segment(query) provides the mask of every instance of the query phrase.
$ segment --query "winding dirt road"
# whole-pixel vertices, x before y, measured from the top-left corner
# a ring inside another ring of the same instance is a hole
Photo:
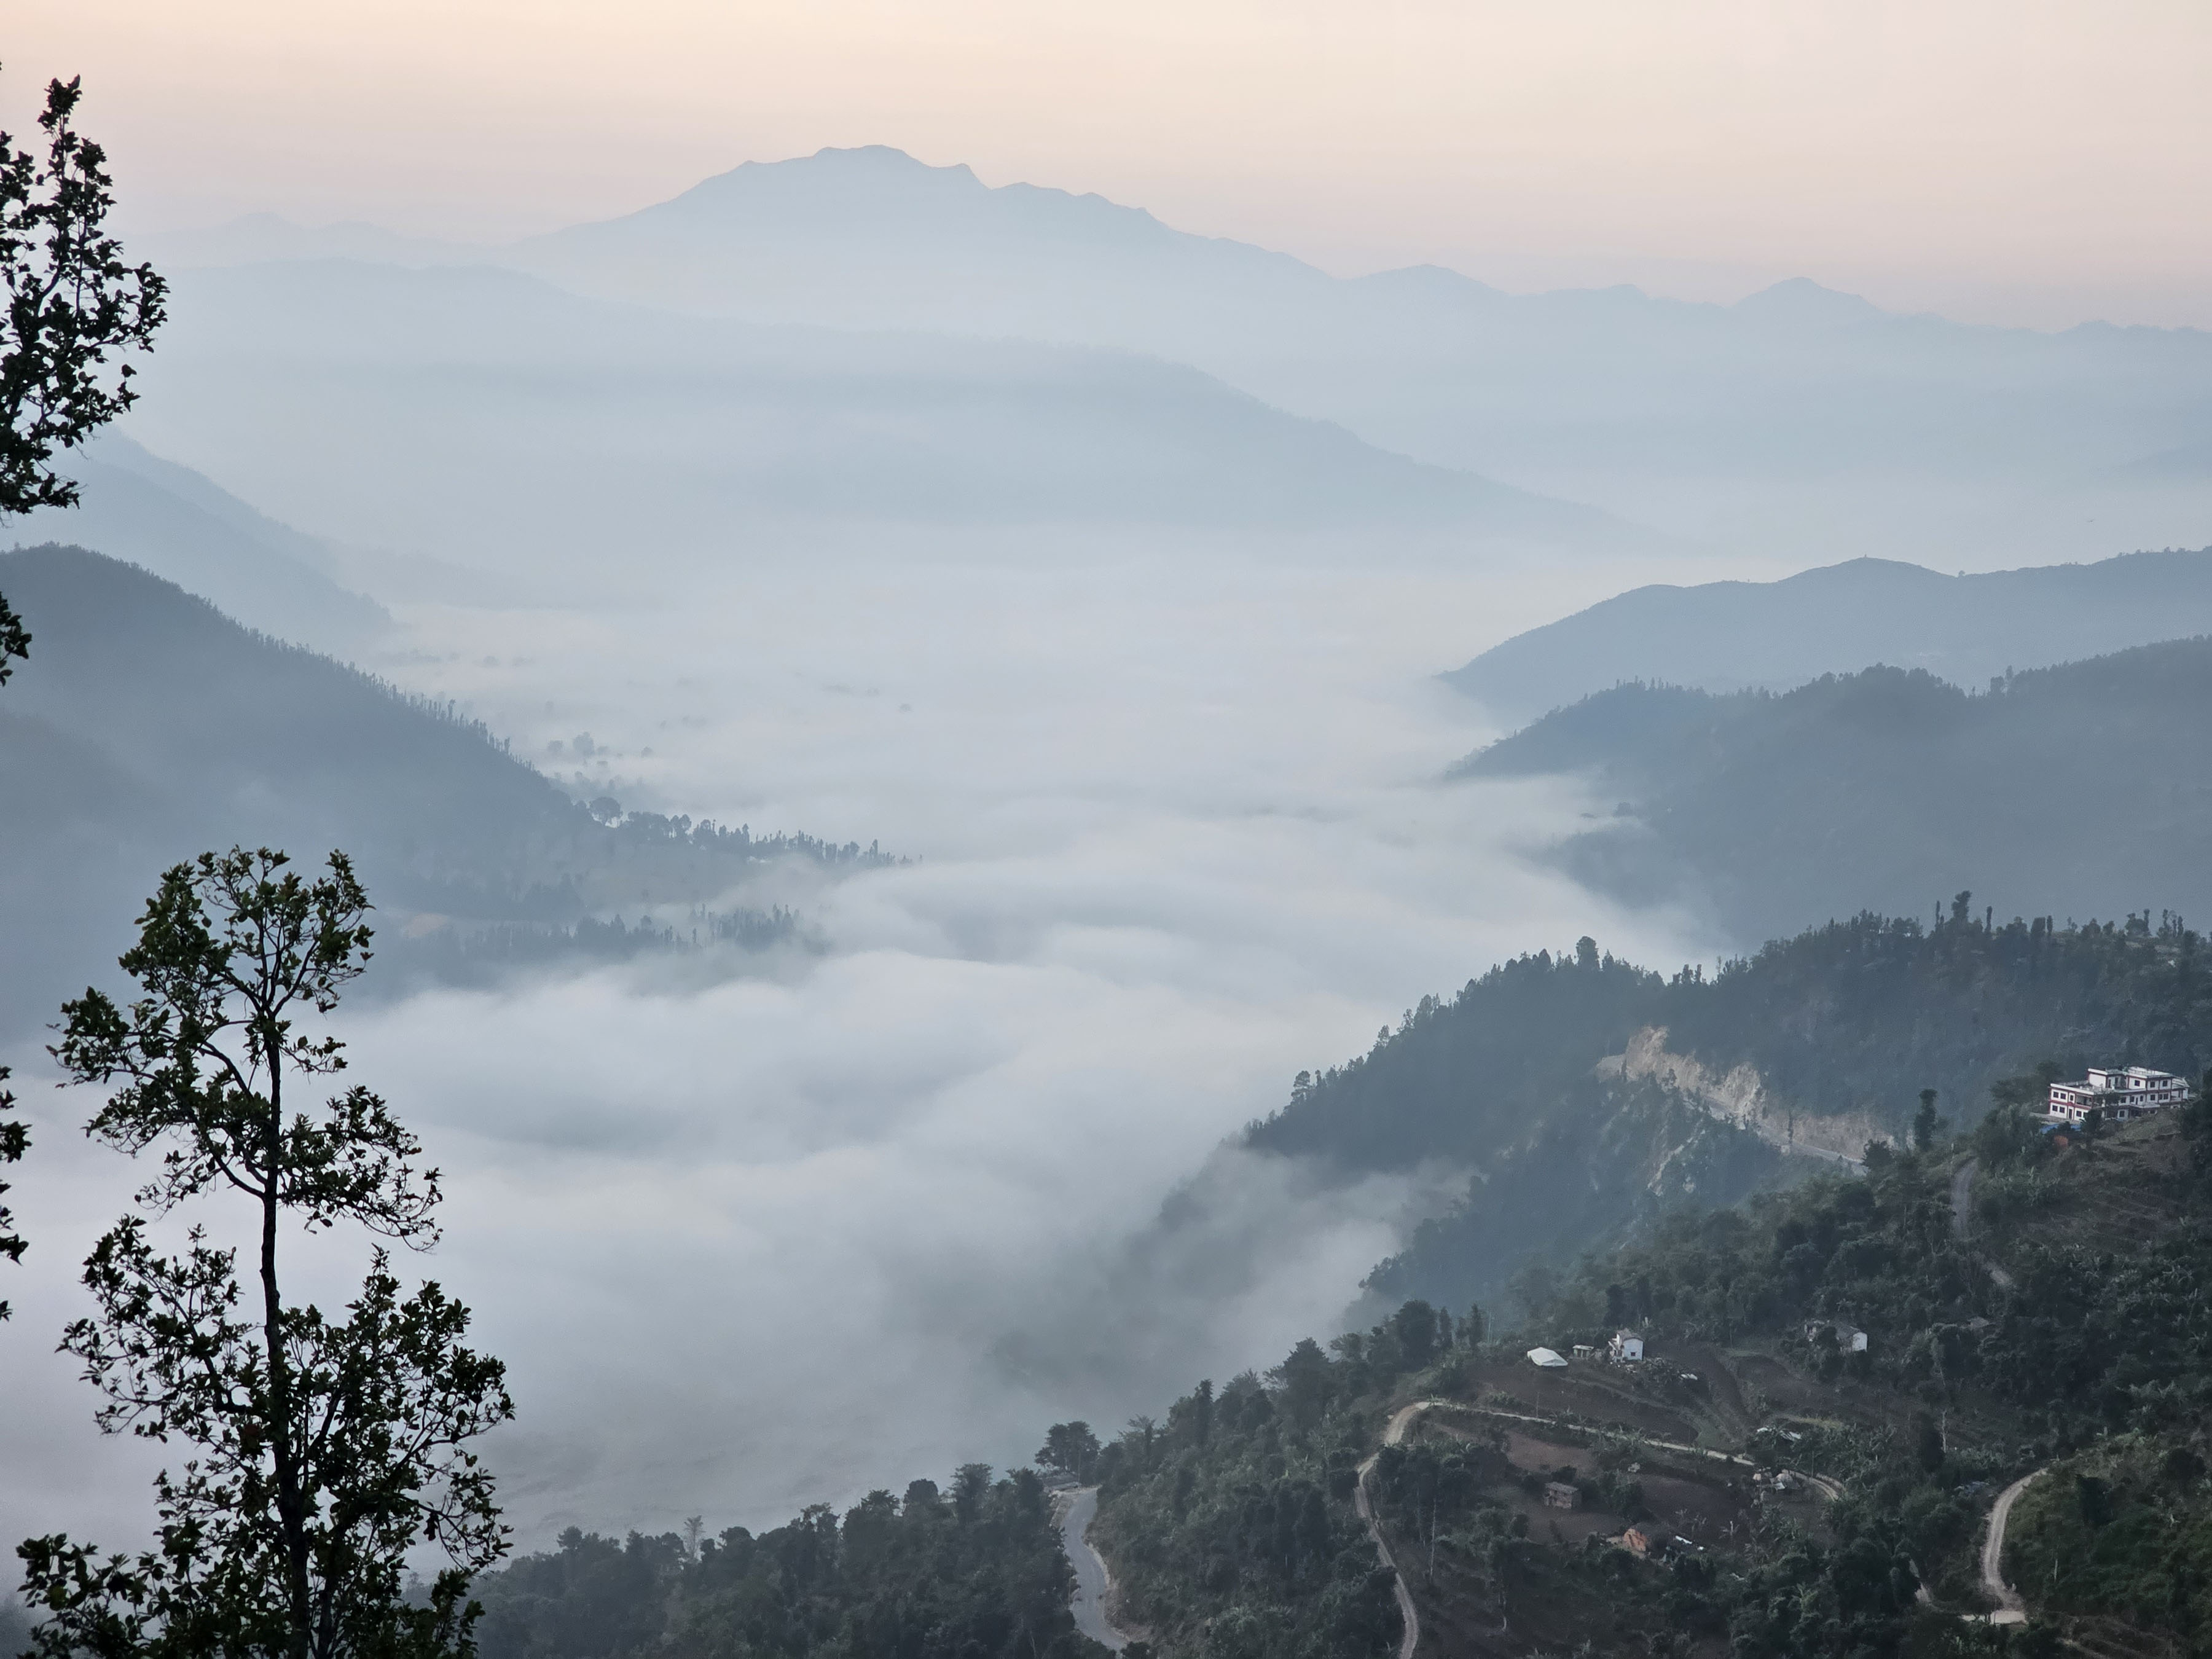
[[[1968,1237],[1971,1227],[1971,1196],[1972,1186],[1978,1174],[1978,1159],[1969,1157],[1960,1167],[1954,1176],[1950,1190],[1950,1199],[1953,1212],[1953,1232],[1955,1238],[1963,1242]],[[2013,1289],[2015,1283],[2014,1277],[1999,1263],[1990,1261],[1985,1265],[1992,1280],[2002,1289]]]
[[[1379,1451],[1358,1466],[1355,1499],[1357,1511],[1367,1528],[1382,1563],[1394,1572],[1394,1590],[1405,1627],[1399,1650],[1399,1659],[1414,1659],[1419,1637],[1419,1615],[1402,1572],[1399,1570],[1372,1510],[1369,1492],[1369,1479],[1378,1460]],[[1421,1414],[1436,1408],[1471,1410],[1480,1414],[1547,1427],[1559,1426],[1553,1419],[1465,1405],[1462,1402],[1432,1399],[1411,1403],[1393,1414],[1383,1436],[1383,1445],[1401,1444],[1412,1425]],[[1747,1468],[1756,1467],[1750,1460],[1710,1449],[1649,1439],[1644,1443],[1656,1448],[1692,1454]],[[1832,1483],[1807,1476],[1832,1498],[1838,1494]]]
[[[2022,1491],[2046,1471],[2039,1468],[2014,1482],[1999,1495],[1992,1509],[1981,1557],[1981,1574],[1984,1589],[1999,1604],[1998,1610],[1989,1616],[1992,1625],[2014,1625],[2026,1623],[2027,1615],[2024,1601],[2017,1590],[2003,1579],[2001,1563],[2005,1533],[2011,1509]]]
[[[1394,1593],[1404,1624],[1398,1659],[1413,1659],[1419,1638],[1419,1616],[1402,1571],[1399,1570],[1372,1510],[1369,1490],[1370,1477],[1379,1458],[1379,1450],[1358,1466],[1354,1497],[1357,1512],[1366,1526],[1383,1565],[1392,1570]],[[1449,1402],[1425,1400],[1403,1407],[1392,1417],[1382,1438],[1385,1446],[1400,1444],[1413,1420],[1431,1407]]]

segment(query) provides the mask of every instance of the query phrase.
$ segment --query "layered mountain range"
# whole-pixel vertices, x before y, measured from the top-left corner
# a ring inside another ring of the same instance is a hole
[[[1765,582],[1742,580],[1641,586],[1503,641],[1442,678],[1503,720],[1522,722],[1613,687],[1634,683],[1721,692],[1790,690],[1824,673],[1850,673],[1876,664],[1924,672],[1960,686],[1977,689],[2012,671],[2045,667],[2144,644],[2212,633],[2212,548],[2140,552],[2090,562],[1953,574],[1893,560],[1863,558]]]
[[[541,276],[574,293],[672,313],[771,325],[1015,338],[1185,363],[1286,415],[1332,422],[1371,447],[1597,508],[1680,542],[1753,556],[1913,557],[1985,566],[2197,541],[2212,485],[2203,421],[2212,401],[2212,336],[2091,324],[2054,335],[1900,316],[1798,280],[1727,307],[1668,301],[1624,289],[1516,296],[1435,267],[1340,279],[1284,254],[1171,228],[1139,209],[1024,183],[988,187],[965,167],[933,167],[878,146],[740,167],[631,215],[500,246],[444,248],[347,225],[316,233],[257,220],[178,246],[186,263],[215,265],[338,257],[395,265],[495,264]],[[163,432],[149,441],[237,484],[243,452],[214,434],[188,451]]]
[[[32,624],[32,648],[0,699],[0,839],[9,852],[0,872],[0,1033],[38,1029],[64,996],[107,969],[162,869],[201,851],[238,843],[277,847],[312,866],[336,848],[351,854],[380,906],[379,928],[396,934],[503,923],[562,928],[622,906],[635,916],[657,904],[700,904],[728,897],[772,860],[794,857],[829,870],[875,861],[878,855],[798,836],[768,836],[577,803],[480,725],[323,655],[244,628],[206,601],[137,567],[74,547],[47,544],[0,555],[0,591]]]

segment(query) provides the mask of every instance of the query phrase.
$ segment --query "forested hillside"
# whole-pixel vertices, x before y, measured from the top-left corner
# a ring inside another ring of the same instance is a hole
[[[2018,1107],[2002,1107],[1963,1141],[1875,1159],[1867,1179],[1828,1179],[1749,1206],[1669,1224],[1647,1243],[1611,1259],[1591,1258],[1530,1326],[1560,1335],[1626,1318],[1673,1340],[1769,1349],[1830,1383],[1832,1394],[1802,1399],[1797,1413],[1844,1418],[1852,1427],[1820,1453],[1846,1488],[1832,1550],[1756,1573],[1729,1619],[1741,1652],[1792,1655],[1842,1651],[1845,1642],[1895,1641],[1913,1607],[1901,1595],[1866,1596],[1856,1555],[1908,1590],[1916,1577],[1954,1608],[1979,1606],[1972,1556],[1979,1514],[1999,1481],[2047,1464],[2007,1533],[2004,1571],[2032,1609],[2094,1652],[2193,1654],[2212,1638],[2212,1593],[2201,1566],[2212,1553],[2212,1501],[2203,1425],[2212,1300],[2212,1117],[2201,1107],[2057,1148]],[[1868,1352],[1850,1355],[1808,1322],[1846,1322],[1869,1333]]]
[[[1464,762],[1463,776],[1585,774],[1610,821],[1568,838],[1553,854],[1577,879],[1634,904],[1672,900],[1707,906],[1746,944],[1869,908],[1911,914],[1956,888],[1974,888],[2004,913],[2039,910],[2065,917],[2165,908],[2200,915],[2212,905],[2212,736],[2199,712],[2212,702],[2212,639],[2187,639],[2007,677],[1973,694],[1918,672],[1882,667],[1819,679],[1784,694],[1713,695],[1659,685],[1625,685],[1557,712]]]
[[[1993,1085],[2049,1061],[2075,1075],[2087,1063],[2137,1062],[2193,1076],[2212,1063],[2212,981],[2201,938],[2173,921],[2055,926],[2046,918],[1997,924],[1961,893],[1937,923],[1868,915],[1811,930],[1720,967],[1662,975],[1610,957],[1587,939],[1573,955],[1540,953],[1500,964],[1447,1000],[1427,999],[1364,1056],[1297,1081],[1287,1105],[1246,1133],[1252,1149],[1320,1161],[1346,1176],[1437,1163],[1469,1171],[1462,1203],[1423,1225],[1407,1249],[1376,1271],[1378,1291],[1454,1304],[1494,1297],[1526,1266],[1626,1237],[1667,1210],[1726,1203],[1806,1165],[1773,1150],[1790,1144],[1853,1155],[1871,1136],[1902,1137],[1924,1088],[1936,1090],[1942,1112],[1962,1126],[1981,1117]]]
[[[788,1524],[757,1535],[737,1527],[700,1540],[633,1534],[622,1542],[569,1528],[554,1551],[526,1556],[478,1580],[474,1591],[487,1610],[476,1635],[481,1659],[1085,1659],[1107,1651],[1078,1633],[1067,1603],[1074,1583],[1040,1477],[1026,1468],[996,1480],[984,1465],[964,1465],[945,1492],[927,1479],[911,1481],[902,1498],[878,1489],[840,1516],[828,1504],[811,1505]]]
[[[2057,1145],[2033,1125],[2033,1076],[2006,1080],[1996,1110],[1963,1137],[1923,1121],[1911,1146],[1873,1153],[1863,1175],[1829,1174],[1744,1205],[1673,1215],[1631,1247],[1592,1254],[1541,1291],[1506,1332],[1412,1301],[1369,1331],[1300,1345],[1274,1370],[1187,1395],[1160,1426],[1141,1419],[1100,1455],[1099,1541],[1122,1583],[1121,1617],[1148,1625],[1170,1655],[1388,1652],[1389,1623],[1331,1628],[1328,1609],[1349,1601],[1356,1552],[1331,1576],[1323,1542],[1350,1525],[1358,1474],[1420,1622],[1421,1650],[1493,1658],[1570,1652],[1620,1659],[1726,1653],[1741,1659],[1850,1659],[1856,1656],[2187,1656],[2212,1642],[2212,1448],[2203,1426],[2212,1292],[2212,1115],[2202,1107]],[[2034,1472],[2002,1540],[2002,1575],[2027,1601],[2026,1625],[1993,1627],[1979,1545],[1998,1491]],[[1641,1363],[1608,1363],[1603,1345],[1624,1327],[1644,1342]],[[1526,1350],[1576,1355],[1540,1368]]]
[[[27,619],[34,641],[0,708],[0,835],[9,852],[0,871],[0,922],[11,946],[0,963],[0,1024],[31,1025],[115,956],[137,903],[161,869],[203,847],[263,842],[313,859],[340,846],[352,852],[385,910],[387,933],[413,915],[510,924],[510,934],[473,954],[526,956],[597,913],[619,907],[712,902],[727,894],[764,860],[794,856],[836,867],[866,863],[880,855],[800,836],[769,836],[576,803],[477,725],[324,657],[241,628],[207,603],[140,569],[78,549],[47,545],[0,556],[0,587]],[[427,950],[430,965],[465,947],[443,940]]]

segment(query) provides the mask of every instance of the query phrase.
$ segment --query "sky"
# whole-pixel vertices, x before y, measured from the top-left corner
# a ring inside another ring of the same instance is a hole
[[[1150,208],[1177,228],[1261,242],[1346,274],[1432,260],[1517,289],[1631,281],[1659,293],[1723,301],[1798,274],[1905,309],[2053,328],[2087,319],[2212,326],[2212,221],[2191,209],[2212,192],[2212,13],[2192,0],[2131,0],[2097,6],[2034,0],[1587,1],[1549,6],[1415,0],[1357,6],[1285,0],[1127,0],[1111,6],[1019,0],[825,0],[767,4],[699,0],[352,0],[307,8],[267,0],[19,0],[9,9],[0,108],[17,125],[47,75],[85,75],[88,128],[110,143],[131,220],[164,231],[268,210],[311,223],[362,218],[411,233],[492,240],[635,209],[738,163],[874,142],[974,167],[988,183],[1041,182]]]

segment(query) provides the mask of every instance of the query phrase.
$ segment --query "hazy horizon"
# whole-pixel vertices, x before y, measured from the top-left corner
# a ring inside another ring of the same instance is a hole
[[[2203,196],[2212,157],[2197,83],[2212,54],[2194,9],[2154,0],[2072,16],[1978,3],[1945,9],[1820,4],[1784,15],[1727,0],[1658,15],[1621,4],[1571,17],[1504,7],[1264,11],[1240,3],[1046,15],[983,0],[921,19],[856,0],[802,13],[716,9],[677,0],[535,30],[489,3],[445,9],[430,40],[408,5],[373,6],[341,29],[315,15],[241,0],[183,17],[141,0],[36,1],[17,21],[0,108],[17,119],[45,76],[82,73],[115,158],[130,222],[144,231],[180,230],[265,210],[311,224],[362,219],[406,234],[496,240],[629,212],[749,159],[781,159],[829,145],[895,144],[938,164],[969,163],[991,185],[1025,180],[1148,208],[1175,227],[1284,250],[1342,276],[1435,262],[1516,290],[1632,283],[1676,297],[1727,300],[1799,275],[1901,310],[2051,328],[2085,320],[2212,326],[2212,242],[2173,203]]]

